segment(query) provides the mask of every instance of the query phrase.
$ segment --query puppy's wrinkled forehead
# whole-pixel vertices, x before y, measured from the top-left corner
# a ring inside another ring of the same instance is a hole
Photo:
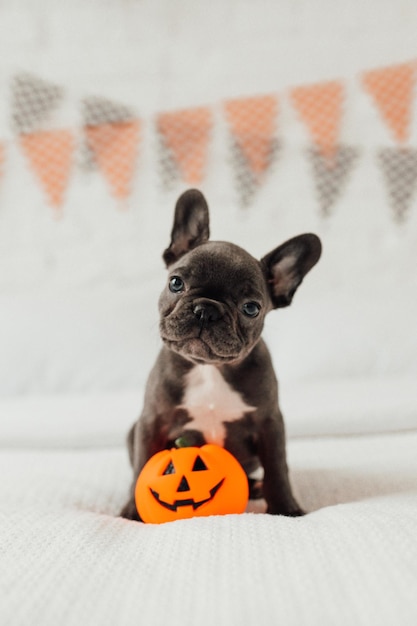
[[[182,278],[194,286],[203,286],[208,290],[212,289],[217,293],[221,287],[226,291],[238,291],[242,296],[246,295],[263,299],[268,295],[264,277],[259,262],[247,252],[238,246],[227,242],[213,242],[209,241],[192,250],[170,267],[170,274],[180,273]]]

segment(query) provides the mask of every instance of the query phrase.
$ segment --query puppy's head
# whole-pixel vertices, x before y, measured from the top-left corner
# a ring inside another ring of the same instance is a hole
[[[176,206],[170,246],[165,250],[163,257],[169,270],[168,281],[159,301],[161,337],[166,346],[193,362],[218,364],[238,362],[248,355],[257,342],[261,334],[266,313],[272,309],[289,305],[297,288],[306,274],[319,259],[321,252],[320,240],[313,234],[300,235],[286,242],[258,261],[243,249],[231,243],[209,241],[209,218],[208,207],[203,195],[198,190],[190,190],[181,195]]]

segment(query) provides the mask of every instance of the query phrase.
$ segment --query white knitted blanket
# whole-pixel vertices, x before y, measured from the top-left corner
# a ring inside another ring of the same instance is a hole
[[[0,461],[0,626],[129,626],[139,624],[158,626],[302,625],[333,626],[416,626],[417,614],[417,432],[360,436],[300,439],[289,442],[289,459],[296,494],[311,514],[297,519],[250,514],[185,520],[163,525],[144,525],[116,518],[131,479],[125,451],[122,447],[78,450],[2,449]]]

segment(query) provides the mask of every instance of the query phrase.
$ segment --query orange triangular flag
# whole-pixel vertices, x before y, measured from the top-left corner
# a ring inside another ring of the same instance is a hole
[[[0,144],[0,175],[2,174],[4,161],[5,159],[5,150],[3,144]]]
[[[225,103],[226,114],[231,131],[252,172],[258,176],[265,172],[271,163],[271,149],[274,142],[274,136],[276,129],[276,120],[278,112],[278,99],[274,96],[260,96],[229,101]]]
[[[192,184],[199,184],[203,179],[212,124],[212,112],[207,106],[174,112],[159,114],[156,121],[158,131],[181,171],[182,177],[185,182]]]
[[[409,136],[409,132],[416,75],[415,72],[416,68],[414,63],[408,63],[370,71],[364,74],[362,78],[363,84],[374,100],[383,118],[392,132],[397,142],[402,143],[406,142]]]
[[[19,138],[22,148],[32,167],[44,188],[51,203],[54,207],[58,207],[62,204],[65,190],[68,183],[72,163],[72,159],[75,143],[72,132],[68,130],[52,130],[50,131],[42,131],[34,133],[20,135]]]
[[[122,199],[129,196],[131,189],[131,184],[135,169],[140,130],[140,124],[139,119],[125,122],[104,123],[96,126],[86,126],[85,130],[89,146],[92,150],[99,166],[110,185],[115,196]]]
[[[291,90],[290,95],[293,104],[309,131],[315,144],[324,156],[332,159],[339,141],[340,125],[343,111],[344,91],[344,85],[339,81],[331,81],[314,85],[297,87]]]

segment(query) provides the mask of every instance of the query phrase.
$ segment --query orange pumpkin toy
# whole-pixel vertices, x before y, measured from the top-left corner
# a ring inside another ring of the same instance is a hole
[[[200,447],[184,447],[160,451],[148,460],[141,472],[136,483],[135,494],[136,507],[142,520],[148,523],[161,523],[198,516],[205,516],[244,512],[248,501],[248,482],[245,472],[235,457],[222,447],[212,444],[207,444]]]

